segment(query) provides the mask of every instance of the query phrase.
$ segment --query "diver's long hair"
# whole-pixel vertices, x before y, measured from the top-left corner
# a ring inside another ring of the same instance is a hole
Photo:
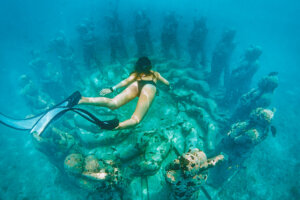
[[[137,76],[140,76],[142,74],[149,75],[153,75],[155,76],[153,72],[151,72],[152,65],[150,59],[147,57],[140,57],[137,61],[135,65],[135,68],[133,73],[137,73]]]

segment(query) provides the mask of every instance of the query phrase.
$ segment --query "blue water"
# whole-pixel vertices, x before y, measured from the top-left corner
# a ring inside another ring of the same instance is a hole
[[[0,112],[16,118],[23,118],[29,115],[38,113],[45,109],[47,104],[52,105],[76,90],[80,90],[84,95],[97,96],[100,89],[115,84],[123,78],[124,68],[131,66],[136,59],[136,54],[134,14],[137,10],[143,10],[151,21],[150,32],[154,51],[148,56],[154,59],[157,69],[169,61],[162,56],[160,43],[164,17],[167,12],[175,12],[178,20],[178,41],[181,51],[181,58],[172,57],[172,63],[178,63],[178,70],[184,69],[189,60],[188,49],[188,39],[193,26],[193,19],[205,16],[208,32],[205,46],[208,63],[211,62],[214,49],[222,34],[222,31],[228,27],[236,30],[235,49],[230,60],[231,70],[238,65],[245,50],[251,45],[260,45],[263,53],[259,60],[260,66],[252,81],[251,88],[256,87],[258,81],[271,72],[278,72],[279,86],[273,94],[271,108],[276,108],[273,124],[277,130],[275,138],[270,135],[257,146],[243,164],[244,168],[239,177],[228,183],[218,198],[225,199],[300,199],[300,175],[299,170],[300,162],[299,149],[300,91],[299,83],[300,49],[300,3],[296,0],[285,1],[279,0],[252,1],[240,0],[184,0],[149,1],[145,0],[93,0],[87,1],[75,0],[71,1],[63,0],[44,1],[34,0],[0,0]],[[44,154],[38,151],[28,133],[14,130],[0,125],[0,199],[101,199],[101,197],[76,186],[60,172],[59,168]],[[119,57],[116,63],[111,64],[109,39],[110,33],[106,19],[116,9],[123,27],[122,35],[124,39],[128,57]],[[94,24],[93,34],[95,38],[96,56],[102,64],[87,67],[84,59],[82,42],[79,37],[78,25],[86,23],[85,18]],[[68,72],[66,67],[62,67],[56,51],[51,50],[51,41],[57,37],[62,32],[73,52],[75,65]],[[47,94],[46,103],[38,107],[34,97],[29,101],[20,93],[25,85],[20,84],[20,77],[25,74],[36,84],[31,97]],[[29,64],[36,58],[41,58],[48,63],[47,68],[34,70]],[[134,103],[128,107],[122,108],[120,112],[130,116],[134,109]],[[119,67],[120,73],[110,73],[110,65]],[[138,194],[131,194],[131,199],[142,199]],[[168,107],[168,103],[160,99],[161,107]],[[67,79],[63,76],[64,71],[73,75]],[[94,77],[99,78],[96,84],[91,83]],[[158,184],[151,179],[147,184],[152,185]],[[57,71],[61,72],[58,79],[54,78]],[[115,81],[111,80],[115,74],[119,75]],[[156,194],[152,199],[162,199]],[[54,70],[49,74],[43,74],[48,70]],[[35,50],[39,52],[37,56],[33,56]],[[156,103],[156,109],[161,108]],[[150,121],[151,117],[144,119]],[[171,70],[170,66],[166,71]]]

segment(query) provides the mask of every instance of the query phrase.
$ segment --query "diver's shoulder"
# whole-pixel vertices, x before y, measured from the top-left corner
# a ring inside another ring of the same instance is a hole
[[[156,71],[152,70],[151,71],[155,76],[160,75],[160,73]]]
[[[137,76],[137,72],[133,72],[129,75],[132,76]]]

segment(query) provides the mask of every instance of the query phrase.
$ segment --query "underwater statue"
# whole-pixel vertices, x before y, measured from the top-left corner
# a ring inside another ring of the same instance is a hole
[[[248,117],[252,110],[258,107],[260,107],[267,108],[271,103],[271,98],[275,89],[278,87],[278,73],[276,72],[272,72],[267,76],[261,79],[258,84],[258,87],[251,90],[247,93],[241,96],[238,102],[234,112],[231,117],[231,121],[234,122],[238,120],[243,120]]]
[[[224,184],[232,179],[232,178],[243,166],[244,161],[249,158],[255,147],[264,140],[265,140],[271,130],[273,137],[276,132],[276,128],[271,125],[275,113],[275,109],[270,110],[268,107],[271,103],[270,99],[272,94],[278,85],[278,78],[276,72],[272,72],[258,83],[258,87],[245,94],[241,97],[234,113],[228,122],[232,123],[223,139],[217,145],[215,149],[215,153],[219,153],[222,152],[226,158],[223,165],[212,169],[212,175],[208,181],[209,184],[221,191]],[[218,174],[222,174],[222,176],[218,176]],[[228,128],[224,128],[225,131]]]
[[[108,16],[105,18],[108,30],[109,35],[110,51],[111,63],[116,63],[114,62],[118,61],[122,63],[128,58],[128,54],[126,48],[124,40],[124,32],[122,22],[119,18],[117,11],[113,11],[111,15],[112,16]]]
[[[102,158],[94,152],[87,154],[84,148],[91,148],[88,146],[84,146],[75,138],[76,132],[72,126],[69,128],[75,131],[64,131],[66,128],[59,128],[51,126],[46,130],[46,134],[42,137],[35,132],[31,135],[37,149],[46,155],[53,164],[59,169],[60,175],[63,175],[68,178],[68,181],[90,193],[92,193],[89,196],[95,193],[103,199],[122,199],[123,192],[128,186],[128,182],[129,182],[120,169],[118,164],[110,158]]]
[[[167,165],[165,171],[166,169],[165,176],[166,180],[171,189],[172,193],[172,199],[180,200],[184,200],[197,199],[196,193],[206,181],[208,177],[208,169],[214,167],[221,161],[225,158],[222,154],[215,157],[208,159],[205,153],[196,148],[195,149],[191,149],[186,153],[180,156],[172,162]]]
[[[211,64],[211,69],[209,81],[211,88],[215,88],[220,85],[220,81],[223,73],[223,79],[224,81],[222,85],[226,86],[228,83],[230,75],[230,59],[232,55],[236,45],[234,41],[235,36],[237,31],[230,29],[223,32],[221,39],[217,44],[213,52],[213,54]]]
[[[172,98],[176,101],[178,109],[181,111],[186,113],[191,120],[195,120],[197,125],[194,124],[193,126],[198,126],[202,128],[196,130],[194,135],[201,135],[203,138],[203,146],[197,147],[207,152],[214,150],[215,142],[218,132],[220,128],[218,123],[224,123],[224,119],[221,115],[216,102],[210,95],[210,89],[209,84],[195,73],[197,70],[189,68],[179,69],[173,69],[169,70],[165,73],[172,83],[174,87],[170,92],[172,94]]]
[[[57,35],[50,41],[49,48],[49,52],[54,54],[59,61],[61,66],[62,79],[64,83],[64,85],[71,85],[70,81],[66,81],[69,80],[74,80],[80,75],[77,73],[75,73],[79,70],[73,70],[76,69],[76,63],[74,54],[74,50],[71,46],[67,40],[65,33],[63,31],[59,31]]]
[[[24,98],[25,102],[29,105],[32,112],[34,113],[34,112],[47,109],[50,106],[54,105],[51,99],[48,95],[41,91],[41,89],[37,87],[37,84],[33,82],[33,81],[28,75],[24,74],[19,77],[19,79],[20,95]]]
[[[150,28],[151,22],[149,18],[143,10],[141,10],[136,12],[135,17],[134,23],[135,25],[135,36],[134,34],[136,44],[137,46],[137,56],[144,56],[153,53],[153,47],[150,35]]]
[[[243,162],[248,158],[249,158],[254,148],[264,140],[265,140],[268,135],[274,115],[274,111],[259,107],[252,111],[248,117],[245,121],[240,121],[233,124],[227,134],[217,146],[216,148],[216,152],[222,152],[226,158],[224,164],[220,165],[212,170],[212,176],[207,180],[212,186],[221,190],[223,185],[233,177],[240,169],[244,167]],[[218,174],[222,174],[221,176]]]
[[[170,58],[171,54],[171,50],[173,50],[174,51],[177,58],[181,57],[180,56],[180,51],[177,33],[178,29],[178,19],[175,13],[167,13],[164,18],[164,19],[161,36],[161,42],[162,52],[165,58]]]
[[[67,40],[65,33],[63,31],[59,31],[56,36],[50,42],[49,47],[49,51],[52,52],[60,59],[68,60],[73,61],[74,59],[74,51]]]
[[[80,41],[83,53],[83,58],[86,65],[87,69],[95,68],[101,65],[101,62],[98,57],[97,52],[96,46],[97,44],[97,39],[95,35],[95,26],[93,22],[88,19],[85,19],[84,21],[77,26],[77,31],[79,35],[79,41]]]
[[[258,70],[260,66],[258,60],[262,53],[261,47],[257,46],[252,46],[247,49],[239,66],[231,72],[230,78],[228,84],[226,88],[226,94],[224,100],[225,101],[229,104],[234,105],[240,97],[241,95],[245,93],[250,89],[253,77]]]
[[[31,51],[31,57],[32,57],[29,63],[29,67],[31,68],[33,73],[29,73],[30,77],[31,77],[35,84],[40,86],[42,92],[46,93],[50,96],[53,96],[58,98],[54,100],[62,99],[65,94],[65,91],[62,83],[62,79],[61,72],[60,68],[55,65],[47,60],[43,54],[40,51],[35,50]]]
[[[189,66],[194,67],[197,65],[198,55],[200,54],[201,57],[200,62],[201,66],[206,66],[206,51],[205,47],[206,43],[208,28],[207,30],[206,19],[202,17],[203,18],[197,19],[195,19],[193,24],[193,28],[190,34],[190,37],[188,41],[188,51],[190,55],[190,61]]]

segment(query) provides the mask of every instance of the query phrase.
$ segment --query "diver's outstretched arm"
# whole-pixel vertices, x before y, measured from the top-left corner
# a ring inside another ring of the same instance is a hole
[[[168,81],[163,77],[159,74],[161,73],[155,72],[158,74],[156,74],[159,81],[160,81],[166,85],[169,86],[170,85],[169,81]]]
[[[119,88],[124,87],[128,85],[133,82],[136,78],[136,73],[132,73],[128,78],[122,81],[116,85],[112,87],[113,89],[114,90]]]

